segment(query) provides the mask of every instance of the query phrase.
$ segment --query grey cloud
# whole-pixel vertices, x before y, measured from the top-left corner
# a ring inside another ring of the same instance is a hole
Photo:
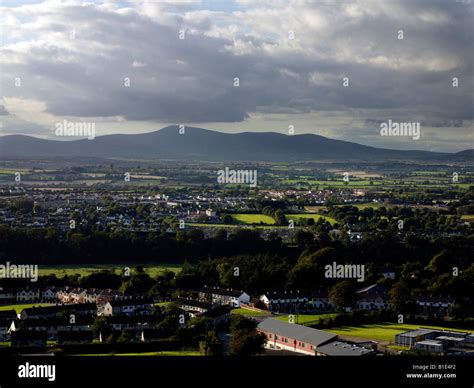
[[[226,14],[226,22],[242,26],[236,33],[236,37],[253,48],[248,53],[237,55],[227,49],[235,44],[229,36],[215,37],[203,35],[213,24],[212,15],[192,22],[192,17],[176,12],[165,24],[131,9],[120,13],[95,6],[75,7],[59,7],[42,15],[51,22],[46,29],[38,26],[37,37],[55,31],[67,35],[73,28],[77,38],[62,45],[54,41],[37,45],[22,54],[24,64],[3,64],[4,95],[18,97],[19,91],[10,86],[12,77],[21,76],[26,85],[21,91],[21,97],[44,100],[49,112],[59,116],[101,117],[121,115],[128,120],[154,120],[166,122],[239,122],[246,119],[251,112],[301,114],[316,111],[336,111],[363,110],[368,113],[366,127],[393,118],[391,111],[403,111],[407,121],[418,119],[433,127],[461,127],[472,121],[472,91],[474,87],[472,73],[472,32],[471,23],[473,6],[468,4],[418,0],[395,2],[381,2],[371,7],[370,3],[360,2],[367,11],[358,17],[349,17],[343,8],[350,3],[300,2],[301,14],[321,13],[329,23],[319,36],[303,23],[296,26],[298,38],[308,52],[277,49],[273,52],[264,49],[273,39],[255,33],[257,26],[245,24],[254,14],[251,8],[240,15]],[[310,83],[310,74],[317,72],[323,81],[319,84]],[[183,27],[188,27],[185,40],[178,40],[178,30]],[[452,88],[451,80],[455,75],[461,81],[458,88]],[[399,41],[396,37],[398,29],[404,30],[405,40]],[[350,80],[350,87],[342,88],[342,79],[346,75]],[[131,88],[123,87],[123,77],[130,77]],[[240,77],[240,88],[233,88],[233,77]],[[148,64],[144,67],[130,67],[134,61]],[[355,55],[342,56],[345,48]],[[12,54],[4,48],[4,56]]]

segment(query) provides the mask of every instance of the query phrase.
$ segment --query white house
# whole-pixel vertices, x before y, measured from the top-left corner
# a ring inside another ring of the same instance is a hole
[[[228,305],[234,307],[240,307],[241,303],[247,304],[250,300],[250,296],[245,292],[231,289],[225,289],[216,287],[214,288],[205,286],[200,292],[200,298],[205,299],[213,303],[221,305]]]
[[[206,216],[211,217],[216,217],[217,214],[215,210],[211,209],[207,209],[206,212]]]
[[[309,299],[305,294],[298,291],[287,291],[283,292],[271,292],[261,295],[260,299],[269,311],[287,311],[292,310],[303,307],[307,303]]]

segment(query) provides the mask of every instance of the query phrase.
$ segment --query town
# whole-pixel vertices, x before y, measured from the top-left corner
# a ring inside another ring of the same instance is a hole
[[[50,165],[46,168],[4,170],[0,192],[0,238],[3,275],[0,281],[0,352],[49,352],[53,354],[196,354],[375,355],[424,354],[473,354],[472,338],[474,317],[472,247],[472,172],[467,165],[399,168],[396,175],[386,165],[364,164],[352,166],[355,173],[348,173],[334,165],[288,165],[284,171],[271,164],[258,165],[259,186],[217,182],[215,163],[186,166],[191,172],[162,161],[149,167],[122,165],[72,167]],[[451,180],[453,168],[463,173]],[[21,180],[16,182],[16,170],[20,170]],[[11,268],[29,269],[14,272]]]

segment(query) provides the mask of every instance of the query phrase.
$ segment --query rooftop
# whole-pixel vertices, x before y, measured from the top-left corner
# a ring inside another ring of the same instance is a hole
[[[360,356],[372,353],[372,350],[367,349],[356,345],[352,345],[347,343],[338,341],[334,341],[317,347],[315,351],[331,356]]]
[[[441,341],[433,340],[425,340],[417,342],[417,344],[429,345],[434,346],[432,345],[438,346],[442,346],[442,342]]]
[[[338,337],[334,334],[300,325],[296,324],[292,324],[273,318],[268,318],[258,324],[258,329],[265,332],[272,333],[306,343],[312,344],[314,346],[318,346],[328,342],[329,341]]]

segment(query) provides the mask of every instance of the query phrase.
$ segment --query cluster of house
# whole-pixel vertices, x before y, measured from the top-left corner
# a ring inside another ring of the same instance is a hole
[[[161,333],[154,328],[165,318],[156,307],[152,298],[133,298],[117,290],[82,289],[78,288],[65,287],[63,288],[47,288],[43,290],[36,288],[26,290],[28,297],[27,302],[35,302],[40,300],[58,303],[50,305],[24,308],[18,315],[13,309],[0,312],[0,342],[10,338],[12,346],[45,346],[48,340],[53,340],[62,343],[74,343],[89,342],[93,341],[92,326],[97,316],[103,316],[114,332],[127,332],[131,338],[148,341],[160,338]],[[186,323],[189,318],[201,316],[209,318],[209,324],[214,328],[228,321],[232,309],[240,304],[241,300],[248,300],[239,293],[234,291],[224,294],[217,291],[209,295],[203,289],[202,300],[194,300],[179,298],[173,301],[183,310]]]
[[[474,355],[474,334],[466,332],[426,328],[419,328],[419,329],[407,331],[396,335],[395,340],[396,345],[405,346],[418,351],[433,353],[458,353]]]
[[[253,298],[244,291],[207,286],[200,290],[198,299],[186,299],[189,312],[194,309],[198,311],[208,304],[228,305],[232,307],[241,307],[263,310],[278,313],[329,312],[336,310],[327,292],[314,292],[310,295],[301,291],[269,292]],[[388,288],[378,283],[356,290],[356,303],[355,308],[367,311],[387,310],[393,307],[390,297]],[[451,298],[428,296],[414,296],[413,301],[417,307],[417,315],[424,316],[442,317],[446,316],[450,307],[454,305],[455,300]],[[391,276],[391,273],[387,272],[387,276]]]
[[[106,321],[114,331],[120,332],[125,330],[138,337],[143,335],[142,331],[151,327],[162,320],[162,317],[153,314],[154,304],[152,299],[141,298],[134,299],[110,300],[100,307],[95,303],[78,303],[25,308],[17,315],[14,310],[8,310],[0,313],[0,341],[10,337],[12,346],[45,346],[47,340],[53,340],[62,343],[78,343],[93,342],[92,326],[98,315],[106,317]]]
[[[319,311],[333,311],[334,307],[326,291],[314,292],[310,295],[299,291],[273,292],[267,292],[254,299],[244,291],[214,287],[205,287],[200,290],[198,299],[193,300],[189,299],[188,304],[195,303],[198,312],[202,303],[209,303],[213,305],[228,305],[232,307],[240,307],[242,303],[247,307],[275,312],[288,313]],[[0,304],[51,302],[65,304],[76,303],[94,303],[98,305],[104,305],[109,301],[117,301],[126,299],[131,297],[118,290],[89,288],[89,289],[70,287],[48,287],[43,289],[28,286],[23,288],[11,289],[0,288]],[[390,309],[392,305],[388,288],[379,284],[374,284],[355,291],[357,299],[355,308],[370,311]],[[417,307],[417,314],[421,316],[429,316],[442,317],[446,316],[450,308],[455,302],[454,298],[435,296],[414,296],[413,301]],[[386,276],[392,276],[387,271]],[[192,312],[192,308],[187,309]]]
[[[373,355],[377,354],[376,345],[370,342],[357,343],[340,340],[337,335],[324,331],[296,324],[289,323],[275,318],[267,318],[258,324],[257,330],[265,334],[267,339],[265,347],[274,350],[286,350],[286,351],[315,356],[360,356]]]
[[[127,298],[123,291],[108,289],[101,289],[91,288],[87,289],[71,287],[46,287],[42,289],[38,287],[27,286],[25,287],[18,287],[14,289],[10,288],[4,288],[0,287],[0,305],[15,304],[27,304],[40,302],[51,303],[90,303],[103,304],[111,300],[119,300]]]
[[[273,189],[267,190],[262,190],[261,192],[266,199],[280,200],[291,199],[295,199],[299,200],[304,199],[306,203],[310,204],[321,205],[329,198],[336,198],[345,203],[370,202],[372,200],[372,196],[367,191],[358,189],[354,190],[346,188],[340,189],[332,189],[310,190],[294,190],[296,189],[280,190]],[[307,185],[306,181],[302,180],[303,185]]]
[[[42,191],[30,186],[17,191],[13,186],[7,191],[9,195],[0,197],[0,202],[11,203],[16,197],[28,198],[37,206],[34,212],[21,214],[7,208],[0,210],[0,224],[18,227],[40,228],[55,226],[67,231],[70,227],[70,220],[75,219],[79,225],[87,222],[86,205],[97,207],[95,225],[102,228],[121,229],[140,231],[153,231],[161,228],[158,219],[168,216],[174,216],[189,222],[194,222],[205,219],[209,221],[217,221],[218,213],[217,209],[223,206],[229,209],[234,208],[240,208],[247,203],[249,198],[229,196],[219,196],[211,192],[205,194],[193,193],[187,194],[177,193],[173,195],[157,194],[150,196],[144,196],[140,190],[125,193],[119,192],[109,193],[120,211],[120,214],[111,214],[103,203],[103,193],[92,189],[88,190]],[[147,217],[134,214],[134,210],[138,203],[154,205]]]
[[[251,306],[271,311],[286,313],[286,312],[319,311],[333,311],[334,307],[329,297],[328,292],[313,292],[311,296],[301,292],[295,291],[293,292],[271,292],[261,295],[259,299],[250,301]],[[357,300],[355,308],[367,311],[383,310],[392,308],[392,304],[388,288],[379,284],[374,284],[355,291]],[[450,307],[454,305],[455,301],[453,298],[429,296],[413,296],[413,301],[417,307],[417,313],[421,316],[431,316],[442,317],[446,316]],[[386,276],[391,276],[389,272]]]

